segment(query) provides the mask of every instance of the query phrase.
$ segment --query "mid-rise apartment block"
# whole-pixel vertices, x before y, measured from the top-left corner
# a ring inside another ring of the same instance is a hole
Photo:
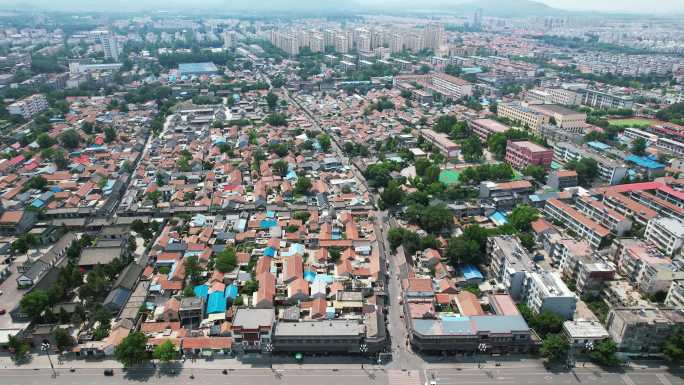
[[[587,106],[604,109],[631,109],[634,103],[632,98],[628,96],[614,94],[596,90],[587,89],[583,91],[582,104]]]
[[[564,238],[559,241],[557,247],[554,248],[552,258],[558,265],[558,268],[564,277],[574,282],[578,293],[596,293],[601,291],[604,282],[611,279],[615,276],[615,269],[597,256],[585,240],[577,240],[570,238]]]
[[[549,173],[547,179],[547,185],[553,189],[560,190],[571,187],[574,187],[578,185],[578,176],[576,171],[572,170],[556,170]]]
[[[577,298],[574,293],[570,290],[556,273],[548,271],[534,271],[526,273],[525,290],[524,299],[528,307],[536,312],[549,311],[568,319],[572,319],[575,311]]]
[[[512,121],[527,127],[535,134],[539,135],[543,125],[548,125],[550,120],[548,116],[541,113],[520,102],[511,102],[509,103],[500,103],[497,108],[497,116],[509,119]]]
[[[571,161],[579,160],[583,158],[590,158],[596,160],[598,167],[598,178],[612,185],[620,183],[626,175],[628,168],[624,163],[616,161],[600,154],[578,146],[569,142],[559,142],[554,145],[553,156],[553,160],[563,165]]]
[[[641,291],[648,294],[653,294],[659,292],[667,292],[672,282],[676,280],[684,279],[684,271],[681,263],[675,261],[664,255],[656,248],[651,244],[640,240],[627,238],[617,240],[618,248],[617,265],[619,273],[625,277],[631,282]]]
[[[11,104],[7,107],[8,111],[11,115],[18,115],[28,120],[34,116],[39,114],[49,108],[49,105],[46,97],[41,94],[35,94]]]
[[[494,134],[499,133],[504,133],[510,129],[509,127],[495,120],[489,119],[476,119],[468,121],[468,124],[471,130],[477,135],[481,142],[486,144],[489,137]]]
[[[673,281],[668,292],[667,296],[665,300],[665,304],[674,308],[684,309],[684,281]]]
[[[531,165],[539,165],[548,169],[550,166],[553,159],[553,151],[530,141],[513,141],[509,140],[507,143],[505,161],[515,169],[522,170]]]
[[[492,275],[514,299],[527,304],[533,311],[538,312],[549,310],[570,320],[575,309],[576,297],[555,273],[539,271],[517,237],[511,236],[488,237],[487,247],[490,258],[490,269]]]
[[[603,242],[610,234],[610,230],[597,223],[566,203],[556,198],[552,198],[547,201],[544,207],[544,213],[546,217],[562,224],[572,231],[579,237],[586,239],[593,248],[597,249],[601,247]]]
[[[671,334],[675,326],[684,324],[684,316],[681,310],[652,308],[614,308],[609,311],[606,324],[609,334],[618,347],[619,351],[627,353],[644,354],[660,354],[664,342]]]
[[[549,117],[551,123],[552,121],[556,126],[565,131],[576,133],[582,133],[586,125],[586,120],[587,116],[586,113],[575,111],[560,105],[552,104],[543,104],[539,105],[530,105],[530,108],[539,112]]]
[[[644,235],[646,239],[654,244],[665,254],[671,256],[681,249],[684,244],[684,223],[672,218],[654,218],[649,221]]]
[[[449,160],[458,158],[460,154],[460,145],[454,142],[445,134],[436,132],[429,129],[425,129],[421,131],[421,135],[429,142],[439,149],[440,152]]]
[[[608,207],[600,201],[590,197],[582,196],[575,201],[575,205],[577,209],[598,223],[607,228],[620,237],[626,232],[630,230],[632,226],[632,221],[623,215]]]

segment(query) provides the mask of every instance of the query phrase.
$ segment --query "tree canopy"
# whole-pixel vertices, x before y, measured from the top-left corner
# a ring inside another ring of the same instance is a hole
[[[115,349],[115,358],[126,368],[130,368],[143,362],[149,357],[146,349],[147,341],[147,337],[141,332],[132,332],[122,340],[120,344]]]

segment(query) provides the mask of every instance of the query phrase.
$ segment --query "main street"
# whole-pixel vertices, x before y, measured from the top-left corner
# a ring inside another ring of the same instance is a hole
[[[125,372],[119,369],[115,370],[113,376],[104,376],[102,369],[79,369],[73,372],[59,368],[57,377],[53,377],[50,369],[30,370],[14,369],[6,370],[0,369],[0,382],[4,385],[33,385],[54,384],[61,385],[98,384],[121,384],[140,383],[174,385],[172,384],[214,383],[243,385],[249,383],[261,385],[348,385],[352,384],[359,385],[420,385],[434,381],[438,385],[469,385],[473,384],[510,385],[556,385],[581,384],[604,385],[684,385],[684,381],[680,376],[660,370],[648,370],[621,372],[608,372],[586,368],[578,368],[570,372],[554,373],[539,369],[530,368],[450,369],[425,370],[377,369],[307,369],[305,365],[300,368],[271,370],[267,368],[231,370],[225,372],[218,369],[179,369],[174,373],[149,370]]]

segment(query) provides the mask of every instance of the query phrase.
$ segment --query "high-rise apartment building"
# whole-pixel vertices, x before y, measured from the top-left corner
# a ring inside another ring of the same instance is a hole
[[[360,35],[358,38],[358,43],[357,48],[359,52],[371,52],[371,39],[369,35]]]
[[[106,30],[98,30],[90,32],[94,39],[101,44],[104,53],[105,59],[110,59],[114,61],[118,61],[119,57],[119,48],[117,42],[116,36],[112,33]]]
[[[393,53],[398,53],[402,51],[403,49],[403,39],[401,35],[399,34],[393,34],[390,39],[390,52]]]
[[[445,36],[444,31],[444,26],[439,23],[430,23],[425,27],[423,34],[424,48],[430,49],[434,51],[438,51],[443,45]]]
[[[335,41],[334,48],[335,46],[335,51],[339,53],[348,53],[349,51],[348,44],[349,46],[348,40],[346,36],[342,34],[336,36]]]

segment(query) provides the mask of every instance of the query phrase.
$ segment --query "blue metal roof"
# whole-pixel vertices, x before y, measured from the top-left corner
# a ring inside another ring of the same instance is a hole
[[[276,249],[272,247],[267,247],[264,251],[263,255],[270,257],[274,257],[276,253]]]
[[[277,226],[278,222],[276,220],[270,219],[265,219],[260,222],[260,228],[263,229],[269,229],[269,228]]]
[[[226,311],[226,298],[223,292],[214,292],[209,294],[207,307],[207,313],[211,314],[214,313],[221,313]]]
[[[227,298],[233,300],[237,297],[238,293],[238,288],[236,285],[232,284],[228,286],[227,286],[225,290],[225,298]]]
[[[610,148],[610,146],[606,144],[599,141],[591,141],[586,144],[589,146],[602,151],[606,150]]]
[[[206,285],[198,285],[193,288],[194,293],[196,297],[202,297],[206,298],[208,294],[208,286]]]
[[[304,279],[309,282],[313,282],[315,280],[316,274],[315,272],[308,270],[306,271],[304,271],[303,276]]]
[[[501,226],[507,224],[508,220],[505,214],[502,213],[497,211],[490,216],[490,218],[497,226]]]
[[[649,169],[658,169],[665,168],[665,165],[655,161],[655,160],[646,157],[642,157],[632,154],[625,158],[625,161],[631,162],[641,167]]]
[[[461,270],[463,275],[466,280],[477,279],[484,279],[484,277],[482,273],[473,265],[464,265]]]

